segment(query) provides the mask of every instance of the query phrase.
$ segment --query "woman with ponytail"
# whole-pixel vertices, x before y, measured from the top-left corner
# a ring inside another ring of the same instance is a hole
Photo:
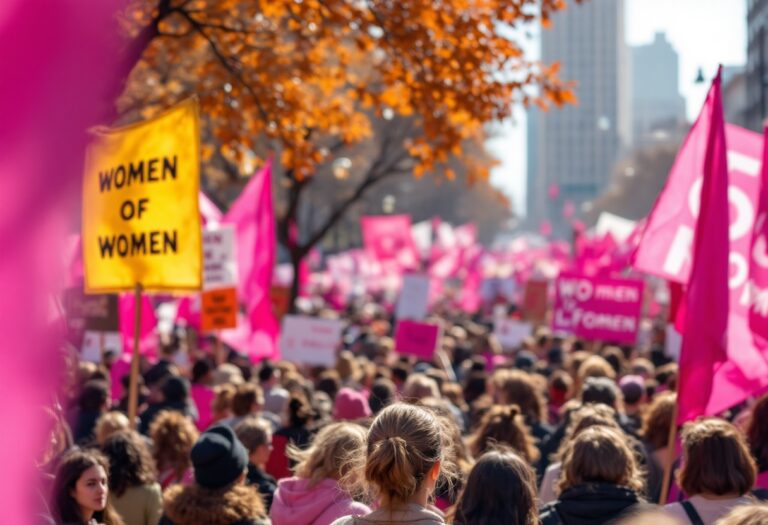
[[[440,511],[428,505],[439,479],[445,468],[444,454],[447,449],[446,435],[437,417],[428,409],[413,405],[398,403],[389,406],[379,413],[368,432],[363,470],[366,481],[372,490],[372,494],[378,505],[377,510],[365,516],[340,518],[332,525],[379,525],[405,523],[412,525],[445,525],[445,520]]]

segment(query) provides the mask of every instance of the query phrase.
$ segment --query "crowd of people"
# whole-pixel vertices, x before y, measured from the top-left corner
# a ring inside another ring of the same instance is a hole
[[[768,493],[768,396],[745,403],[716,418],[701,418],[682,427],[679,444],[669,442],[670,427],[675,414],[677,367],[657,344],[643,348],[581,341],[539,328],[516,349],[500,349],[489,324],[465,316],[442,315],[445,332],[433,362],[420,361],[394,352],[390,316],[370,305],[345,314],[348,324],[334,367],[264,360],[258,363],[193,336],[164,338],[155,359],[142,356],[138,421],[127,419],[128,376],[110,351],[100,363],[80,362],[72,352],[62,398],[46,412],[51,422],[51,439],[39,465],[41,484],[39,499],[41,523],[92,525],[325,525],[445,524],[470,525],[702,524],[737,525],[768,524],[768,507],[761,503]]]

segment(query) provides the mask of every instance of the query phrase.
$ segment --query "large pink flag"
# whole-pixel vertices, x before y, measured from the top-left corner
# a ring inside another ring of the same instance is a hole
[[[140,353],[152,358],[157,356],[158,339],[155,329],[157,325],[157,318],[150,297],[146,294],[141,294],[141,313],[139,349]],[[131,354],[133,350],[134,338],[135,298],[133,292],[120,294],[118,303],[120,331],[122,335],[124,353]]]
[[[686,309],[680,364],[680,374],[678,391],[679,421],[684,422],[703,414],[710,413],[715,382],[713,377],[721,366],[728,362],[727,340],[729,294],[728,285],[728,229],[729,225],[727,153],[720,85],[721,81],[719,73],[713,83],[702,111],[694,127],[706,133],[706,151],[704,155],[704,171],[700,202],[700,209],[696,226],[693,261],[685,299]],[[721,396],[732,397],[733,392],[720,392]]]
[[[252,358],[277,357],[278,351],[276,343],[280,327],[271,310],[270,289],[276,254],[276,233],[271,184],[271,168],[272,162],[271,157],[259,172],[255,174],[223,218],[223,222],[234,224],[236,232],[238,272],[239,276],[238,293],[240,299],[246,306],[251,336],[247,351]]]
[[[751,246],[750,269],[750,287],[749,326],[755,336],[761,339],[768,338],[768,198],[768,158],[768,141],[765,141],[761,174],[762,185],[758,200],[758,208]],[[766,126],[764,136],[768,136],[768,126]]]
[[[388,216],[365,216],[360,219],[363,239],[366,251],[375,259],[380,262],[395,261],[405,270],[418,268],[419,262],[419,253],[411,233],[411,217],[407,215],[390,215]]]

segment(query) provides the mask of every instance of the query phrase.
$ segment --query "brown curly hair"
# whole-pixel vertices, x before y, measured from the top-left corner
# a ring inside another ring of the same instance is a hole
[[[156,479],[155,466],[147,445],[143,438],[134,431],[122,431],[112,435],[102,444],[102,452],[108,457],[110,467],[109,472],[110,490],[118,497],[122,496],[129,487],[148,485],[154,483]]]
[[[484,416],[477,430],[469,439],[469,448],[475,458],[480,456],[494,444],[509,446],[531,464],[539,459],[539,453],[529,429],[525,424],[519,407],[515,405],[494,405]]]
[[[648,444],[652,450],[656,450],[668,447],[669,429],[672,422],[676,400],[676,394],[668,392],[656,396],[643,418],[642,428],[640,433],[644,442]]]
[[[546,403],[542,390],[531,375],[519,370],[512,370],[502,369],[495,372],[492,377],[492,383],[495,392],[494,396],[497,402],[503,404],[514,404],[518,406],[527,420],[534,423],[547,420]]]
[[[190,419],[177,411],[163,411],[155,418],[150,427],[149,434],[154,443],[154,458],[157,470],[162,471],[169,468],[173,468],[178,480],[182,478],[184,473],[191,465],[190,452],[198,437],[198,431]]]

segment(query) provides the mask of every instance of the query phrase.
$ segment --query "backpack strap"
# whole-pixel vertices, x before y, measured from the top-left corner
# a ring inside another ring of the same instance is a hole
[[[682,507],[686,514],[692,525],[705,525],[702,519],[691,502],[686,500],[681,502]]]

